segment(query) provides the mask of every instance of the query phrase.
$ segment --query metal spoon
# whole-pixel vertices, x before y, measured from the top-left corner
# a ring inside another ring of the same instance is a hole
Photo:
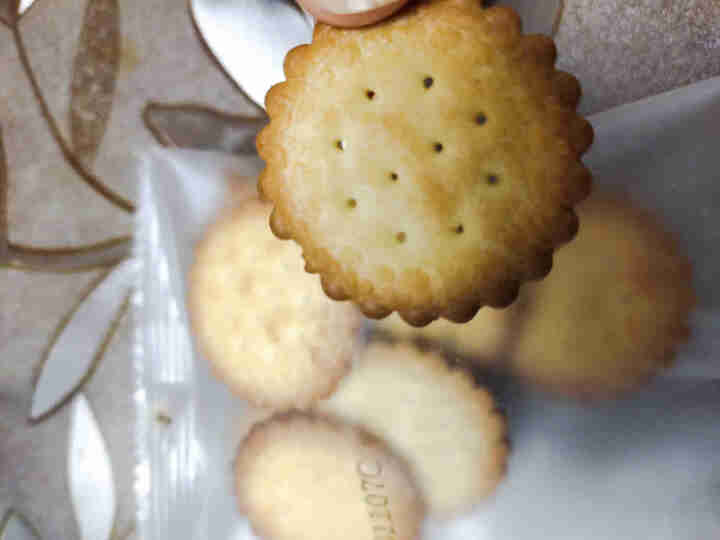
[[[190,0],[191,12],[205,41],[222,66],[253,102],[264,108],[264,97],[270,87],[284,79],[282,67],[285,55],[293,47],[311,41],[314,24],[313,18],[305,12],[292,0]]]

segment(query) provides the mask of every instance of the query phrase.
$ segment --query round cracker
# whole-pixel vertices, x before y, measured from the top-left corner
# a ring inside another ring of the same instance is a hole
[[[286,81],[273,87],[265,97],[270,123],[258,136],[257,147],[267,165],[260,178],[263,193],[274,203],[273,232],[300,243],[310,271],[321,274],[324,291],[333,298],[354,300],[369,318],[382,318],[394,311],[411,324],[421,326],[439,317],[459,322],[469,321],[480,306],[504,307],[513,302],[521,282],[539,278],[549,271],[553,249],[572,238],[578,228],[573,206],[590,191],[590,174],[579,159],[593,141],[590,124],[575,113],[580,89],[570,76],[554,69],[555,47],[550,37],[522,35],[518,15],[508,7],[483,8],[478,0],[431,0],[417,3],[382,24],[349,31],[317,24],[312,44],[290,50],[285,61]]]
[[[412,345],[400,343],[393,345],[379,342],[371,344],[331,398],[316,405],[318,410],[361,426],[386,440],[397,454],[406,459],[417,478],[431,512],[439,516],[449,516],[466,510],[493,492],[505,473],[507,454],[505,418],[496,410],[493,397],[486,389],[476,386],[469,373],[461,369],[451,369],[439,354],[420,351]]]
[[[273,237],[268,226],[269,206],[253,198],[226,213],[211,227],[197,248],[189,282],[189,306],[194,330],[201,348],[216,374],[236,393],[259,407],[284,408],[305,408],[314,400],[329,395],[341,377],[349,370],[358,339],[361,317],[351,305],[332,301],[323,294],[317,278],[304,271],[299,247]]]
[[[689,316],[695,301],[691,264],[674,239],[652,215],[615,196],[592,196],[578,208],[582,226],[576,239],[556,253],[553,271],[544,281],[529,286],[527,293],[532,299],[511,355],[510,371],[536,384],[561,394],[580,397],[607,397],[639,386],[673,361],[676,347],[689,337]]]
[[[393,454],[382,441],[358,428],[329,420],[295,412],[274,417],[254,427],[241,446],[236,464],[236,490],[241,511],[247,515],[254,529],[266,540],[373,540],[377,539],[410,540],[418,538],[424,514],[424,503],[405,462]]]

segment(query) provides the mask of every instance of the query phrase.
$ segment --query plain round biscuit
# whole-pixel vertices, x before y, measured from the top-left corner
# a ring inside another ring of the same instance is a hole
[[[294,412],[274,417],[254,427],[241,446],[236,463],[236,489],[240,510],[247,515],[254,529],[266,540],[373,540],[377,539],[412,540],[419,538],[424,512],[424,503],[405,462],[393,454],[382,441],[360,429],[330,420]]]
[[[491,494],[504,476],[508,452],[505,419],[496,409],[494,399],[486,389],[476,386],[469,373],[461,369],[451,369],[439,354],[422,352],[408,344],[387,344],[378,342],[371,344],[332,397],[316,404],[316,409],[323,413],[357,424],[387,441],[395,452],[407,460],[417,479],[431,512],[436,516],[447,517],[461,513]]]
[[[577,208],[582,225],[576,239],[556,252],[553,272],[543,281],[530,285],[525,293],[530,297],[529,306],[511,353],[510,372],[556,393],[585,398],[607,397],[639,386],[673,361],[676,347],[689,337],[689,317],[696,298],[692,289],[692,266],[675,241],[654,216],[617,197],[597,194],[591,197]]]
[[[307,407],[313,400],[329,395],[339,380],[350,368],[353,355],[360,342],[358,335],[362,317],[353,306],[332,301],[324,295],[317,278],[304,271],[299,247],[273,237],[268,226],[269,206],[254,198],[227,212],[211,227],[197,248],[189,280],[189,305],[192,325],[200,347],[217,375],[236,393],[257,406],[275,408]]]
[[[297,241],[302,247],[308,270],[321,274],[323,288],[332,299],[352,299],[369,318],[381,318],[396,310],[410,324],[421,326],[439,317],[466,323],[482,305],[502,307],[514,301],[520,283],[544,277],[550,269],[553,249],[572,238],[578,228],[573,206],[588,195],[592,178],[579,159],[593,141],[592,126],[575,112],[581,89],[572,76],[554,69],[556,50],[551,38],[522,34],[518,14],[506,7],[483,8],[476,0],[432,0],[411,5],[386,22],[367,28],[347,30],[317,24],[312,44],[294,48],[285,58],[286,81],[271,88],[265,99],[271,122],[258,136],[257,147],[267,165],[260,178],[263,193],[274,203],[272,229],[278,237]]]

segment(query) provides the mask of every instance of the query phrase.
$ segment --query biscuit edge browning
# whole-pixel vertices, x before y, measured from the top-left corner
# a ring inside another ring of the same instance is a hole
[[[418,487],[417,482],[407,462],[395,454],[383,440],[365,429],[341,421],[326,415],[295,410],[278,412],[254,424],[239,444],[233,466],[236,505],[241,513],[249,518],[252,528],[261,538],[272,540],[275,536],[272,529],[271,519],[266,516],[257,516],[249,493],[245,486],[245,481],[254,461],[262,454],[264,448],[273,437],[281,436],[292,437],[293,430],[314,429],[318,427],[356,444],[369,448],[375,452],[383,454],[392,464],[392,468],[405,478],[414,495],[409,503],[412,507],[410,513],[415,517],[411,536],[402,535],[397,538],[416,540],[420,538],[423,520],[427,512],[427,506]]]
[[[627,358],[621,370],[618,361],[610,365],[612,372],[601,376],[579,364],[575,368],[579,374],[570,376],[562,370],[552,374],[549,368],[537,369],[528,366],[545,365],[547,349],[540,345],[537,329],[529,330],[521,328],[514,345],[505,371],[533,386],[560,397],[589,403],[624,397],[645,386],[674,364],[678,351],[690,338],[693,311],[697,308],[698,298],[693,282],[694,267],[679,238],[657,212],[636,203],[623,191],[611,190],[599,190],[579,206],[579,213],[589,228],[585,231],[593,230],[594,248],[598,245],[598,231],[602,223],[623,227],[634,243],[643,242],[635,251],[642,264],[634,263],[636,268],[624,278],[616,278],[624,283],[635,284],[645,297],[652,298],[667,310],[662,316],[655,312],[652,319],[657,326],[657,339],[637,341],[643,352],[635,350],[632,359]],[[554,281],[538,283],[529,294],[532,298],[532,306],[525,315],[524,325],[535,324],[539,319],[538,313],[553,302],[550,294],[559,284]],[[575,253],[575,249],[589,249],[589,239],[578,239],[578,243],[567,247],[569,251],[563,253],[568,270],[565,275],[577,274],[582,256]],[[559,352],[571,358],[572,353],[567,347]],[[602,242],[600,251],[610,253],[606,242]],[[584,320],[578,328],[579,333],[588,326]],[[613,329],[618,330],[620,324],[612,320]],[[602,232],[604,239],[609,240],[609,233]],[[659,265],[663,270],[652,270]],[[554,278],[561,279],[562,272]],[[564,364],[573,363],[572,358]]]
[[[242,385],[230,379],[228,372],[223,360],[211,345],[212,339],[207,336],[207,324],[203,317],[203,306],[207,304],[207,300],[202,294],[203,275],[208,271],[205,252],[215,240],[215,236],[222,233],[224,228],[232,226],[237,220],[246,219],[253,213],[266,213],[270,205],[257,197],[250,196],[222,210],[209,225],[193,248],[193,259],[189,270],[186,290],[188,309],[188,321],[192,330],[193,340],[199,351],[208,364],[210,371],[216,379],[224,384],[233,394],[242,398],[254,407],[269,408],[279,411],[296,408],[302,410],[310,408],[314,402],[327,398],[334,392],[340,382],[350,371],[355,353],[353,347],[362,345],[362,340],[358,336],[363,324],[359,314],[342,314],[347,320],[348,333],[354,336],[356,345],[348,345],[348,349],[338,356],[336,364],[331,367],[327,366],[322,370],[322,377],[315,377],[324,384],[317,384],[312,391],[308,391],[309,385],[297,391],[294,398],[289,400],[269,397],[268,392],[258,387],[253,388],[246,384]]]
[[[573,239],[578,229],[578,219],[573,207],[588,196],[592,188],[592,175],[579,159],[592,144],[594,134],[591,124],[575,112],[582,93],[579,81],[569,73],[555,69],[557,51],[553,39],[540,35],[523,35],[520,17],[513,8],[506,6],[484,7],[476,0],[428,0],[409,5],[378,26],[406,23],[409,17],[423,16],[439,6],[472,21],[491,43],[507,48],[527,65],[541,64],[543,70],[538,88],[542,88],[547,112],[562,129],[557,135],[567,141],[568,161],[564,178],[552,186],[553,194],[547,200],[558,206],[552,219],[546,214],[536,242],[535,256],[523,255],[511,265],[501,264],[487,280],[484,273],[459,293],[446,290],[439,294],[427,292],[428,275],[418,268],[418,280],[396,275],[396,281],[409,284],[400,292],[389,289],[358,275],[351,266],[341,264],[330,251],[312,239],[307,224],[295,218],[287,192],[290,188],[284,176],[288,167],[288,150],[282,143],[283,134],[293,122],[293,96],[303,91],[303,78],[324,48],[341,47],[345,40],[357,40],[366,29],[339,29],[320,23],[315,26],[312,44],[298,46],[289,52],[284,63],[285,81],[272,86],[265,99],[270,122],[257,136],[257,148],[266,165],[259,178],[260,190],[274,205],[270,226],[277,238],[296,241],[302,248],[307,272],[320,274],[322,287],[328,297],[340,301],[352,300],[367,318],[381,319],[396,311],[410,326],[421,327],[440,317],[458,323],[468,322],[482,306],[501,308],[512,304],[522,283],[544,278],[551,270],[553,250]]]
[[[395,363],[399,366],[408,366],[407,373],[415,373],[418,367],[426,376],[425,383],[428,387],[437,385],[430,379],[437,379],[442,386],[452,387],[455,391],[452,395],[448,394],[448,399],[461,400],[473,404],[473,414],[464,414],[466,428],[481,434],[487,440],[488,452],[486,457],[477,456],[477,463],[483,466],[473,466],[472,475],[468,469],[468,475],[475,479],[472,491],[461,489],[463,495],[455,497],[452,503],[448,504],[446,488],[440,490],[441,496],[432,494],[438,476],[430,471],[438,471],[437,467],[428,467],[433,460],[424,459],[421,451],[410,450],[384,431],[382,424],[390,421],[390,417],[381,421],[381,426],[361,414],[356,415],[350,410],[355,400],[347,401],[341,384],[337,394],[315,404],[313,412],[340,422],[347,422],[376,433],[387,440],[387,444],[409,463],[410,468],[415,474],[427,502],[428,511],[432,516],[442,519],[449,519],[463,515],[494,494],[506,476],[510,451],[508,426],[505,414],[498,408],[496,398],[488,387],[476,381],[468,366],[453,363],[438,350],[418,348],[412,341],[401,340],[394,342],[372,341],[360,361],[369,363],[368,369],[384,369]],[[350,375],[345,384],[358,384],[354,391],[356,397],[362,389],[353,377],[363,377],[356,372]]]
[[[420,350],[413,344],[405,341],[401,341],[393,344],[379,343],[380,348],[393,348],[397,351],[408,354],[412,352],[419,355],[420,361],[427,365],[434,361],[449,376],[455,379],[457,388],[470,399],[481,402],[487,415],[484,419],[486,433],[491,437],[493,449],[491,467],[483,471],[484,476],[478,479],[478,488],[471,499],[466,500],[455,508],[437,511],[434,515],[445,519],[464,515],[495,493],[506,476],[510,454],[509,431],[506,415],[498,408],[496,398],[492,391],[486,386],[477,382],[474,378],[468,366],[460,364],[452,364],[437,350]]]

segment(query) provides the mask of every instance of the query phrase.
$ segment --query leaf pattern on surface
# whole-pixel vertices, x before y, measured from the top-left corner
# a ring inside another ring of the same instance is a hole
[[[84,394],[79,394],[74,398],[70,422],[70,432],[68,444],[68,460],[67,465],[68,483],[72,505],[80,534],[80,540],[109,540],[114,526],[116,506],[115,488],[112,467],[106,445],[94,414]]]
[[[566,0],[556,0],[557,6],[554,20],[552,25],[551,32],[551,36],[555,37],[558,32],[564,13]]]
[[[26,518],[12,509],[7,511],[0,522],[0,540],[39,540],[39,536],[37,532],[31,525]]]
[[[89,0],[86,10],[79,44],[74,63],[71,87],[70,118],[71,141],[78,158],[87,166],[91,165],[103,138],[111,112],[121,48],[119,13],[117,0]]]
[[[17,21],[18,15],[20,12],[20,4],[19,0],[0,0],[0,22],[12,27]]]
[[[8,248],[8,217],[7,208],[8,186],[8,175],[6,158],[4,148],[2,128],[0,128],[0,262],[6,260]]]
[[[144,107],[143,118],[146,126],[163,146],[221,151],[241,155],[256,155],[255,138],[257,134],[267,123],[267,118],[233,115],[202,105],[190,103],[168,104],[150,102]]]
[[[13,38],[20,62],[40,108],[42,114],[55,142],[69,165],[75,170],[79,178],[109,202],[127,212],[131,213],[135,211],[135,205],[130,201],[112,190],[98,177],[90,171],[81,158],[77,155],[63,135],[55,118],[51,113],[43,92],[31,67],[25,42],[19,26],[15,25],[12,30]]]
[[[41,247],[27,246],[10,243],[8,245],[6,259],[0,259],[0,266],[20,270],[54,273],[72,273],[83,272],[94,269],[106,268],[113,265],[130,256],[132,247],[132,239],[128,235],[111,239],[95,244],[73,247]]]
[[[51,340],[41,365],[41,371],[35,386],[30,414],[31,420],[38,420],[46,417],[56,411],[72,397],[88,379],[94,369],[104,354],[128,306],[130,293],[135,275],[135,262],[130,259],[121,263],[97,280],[63,320],[59,324]]]
[[[12,27],[17,23],[17,22],[35,2],[35,0],[0,0],[0,22]]]

